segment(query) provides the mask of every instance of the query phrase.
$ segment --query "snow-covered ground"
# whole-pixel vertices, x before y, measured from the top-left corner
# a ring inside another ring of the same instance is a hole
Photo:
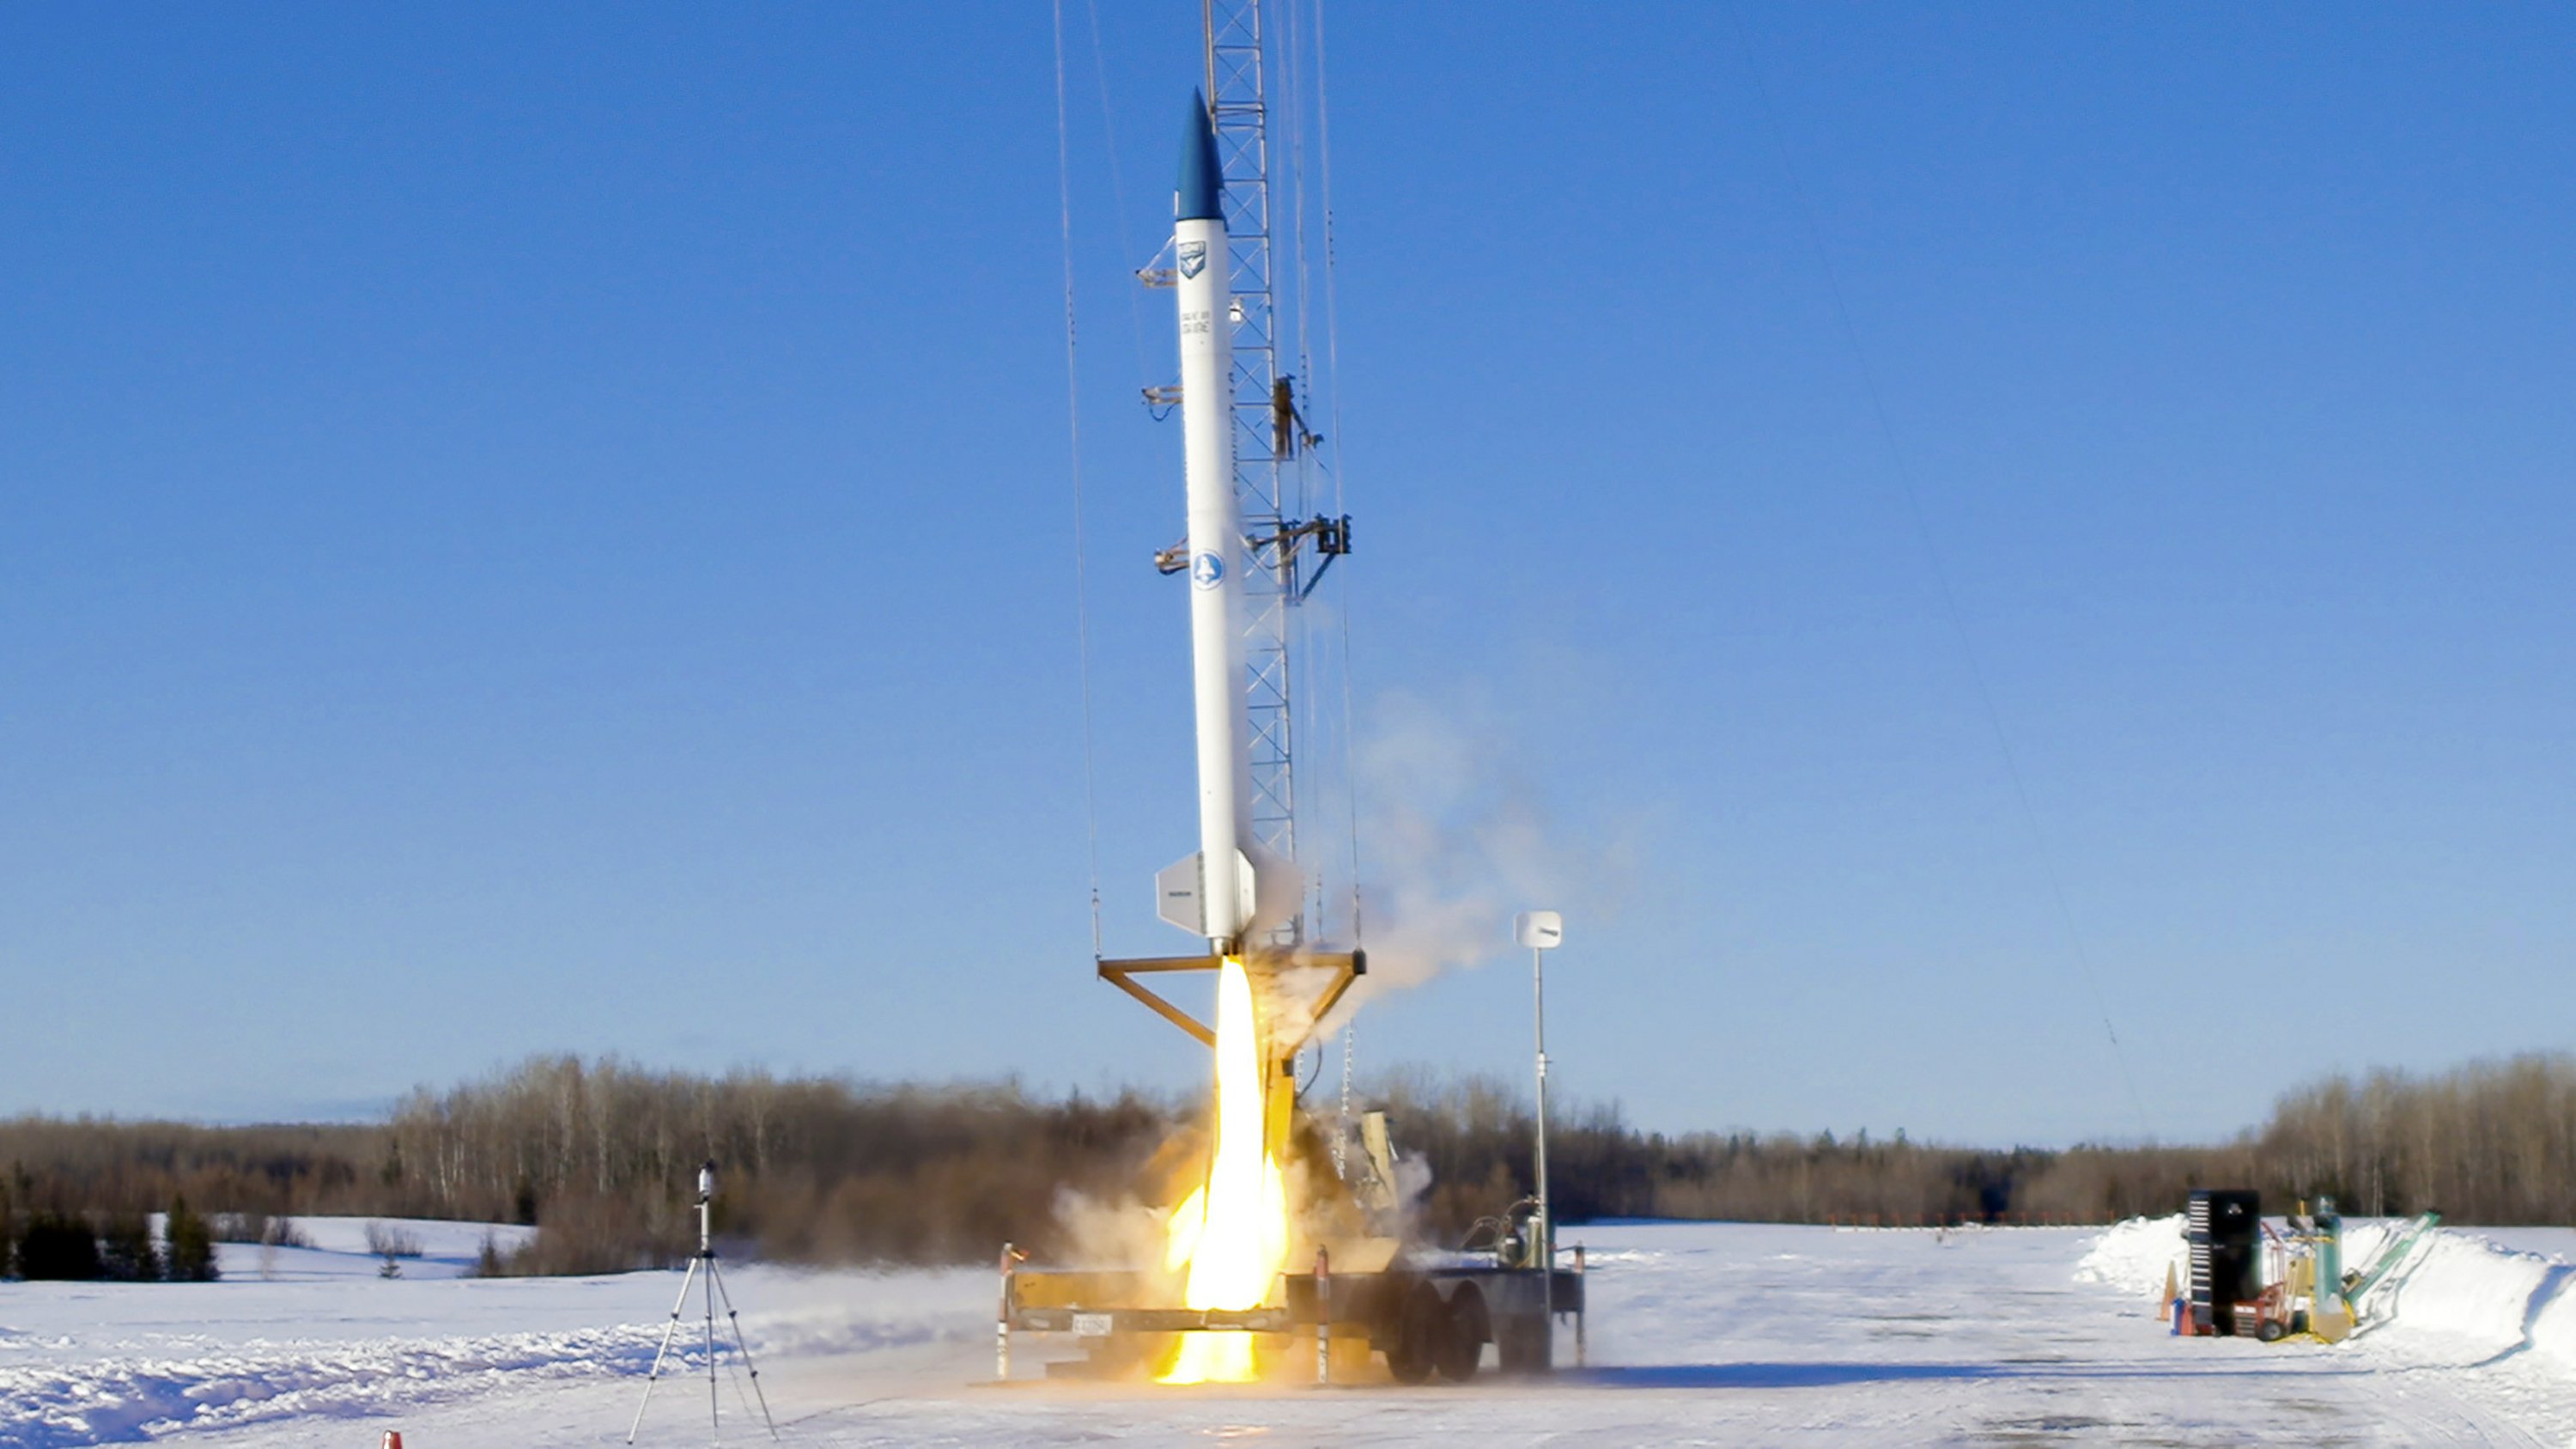
[[[1039,1382],[1041,1345],[1022,1341],[1017,1383],[992,1386],[990,1273],[809,1273],[746,1265],[725,1273],[785,1442],[801,1445],[1187,1443],[1226,1438],[1298,1443],[1646,1444],[2565,1444],[2576,1443],[2576,1304],[2562,1302],[2576,1233],[2444,1234],[2394,1289],[2395,1317],[2341,1347],[2171,1338],[2149,1300],[2178,1241],[2170,1220],[2111,1230],[1886,1231],[1738,1225],[1638,1225],[1582,1229],[1594,1269],[1590,1367],[1538,1384],[1479,1379],[1472,1387],[1180,1390]],[[0,1284],[0,1445],[50,1446],[170,1440],[228,1446],[366,1446],[398,1428],[408,1447],[622,1444],[680,1280],[675,1272],[574,1280],[464,1280],[484,1229],[412,1223],[428,1253],[386,1281],[364,1249],[363,1223],[309,1220],[313,1250],[224,1249],[224,1281],[209,1285]],[[706,1378],[684,1375],[658,1388],[639,1443],[707,1443]],[[728,1442],[761,1440],[730,1381],[721,1393]]]

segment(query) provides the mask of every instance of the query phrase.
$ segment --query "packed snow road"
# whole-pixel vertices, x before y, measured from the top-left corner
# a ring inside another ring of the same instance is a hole
[[[1280,1443],[1457,1441],[1484,1444],[2567,1444],[2576,1441],[2576,1365],[2550,1327],[2567,1268],[2459,1235],[2402,1287],[2395,1321],[2340,1347],[2168,1337],[2142,1288],[2178,1244],[2168,1226],[1952,1233],[1726,1225],[1639,1225],[1582,1229],[1594,1269],[1590,1366],[1538,1384],[1483,1378],[1471,1386],[1172,1390],[1035,1381],[992,1387],[990,1274],[727,1272],[783,1441],[800,1445],[1177,1443],[1240,1438]],[[408,1447],[621,1444],[680,1279],[676,1273],[558,1281],[458,1281],[481,1230],[423,1229],[457,1239],[385,1281],[345,1225],[314,1224],[315,1250],[228,1254],[218,1285],[0,1285],[0,1444],[43,1447],[157,1441],[243,1446],[371,1446],[391,1427]],[[708,1442],[706,1378],[682,1375],[657,1389],[640,1443]],[[720,1394],[726,1442],[765,1440],[730,1379]],[[1028,1374],[1046,1350],[1024,1342],[1018,1360]]]

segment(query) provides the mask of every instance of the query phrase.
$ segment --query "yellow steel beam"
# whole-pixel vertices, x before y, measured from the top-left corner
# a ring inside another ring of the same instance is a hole
[[[1214,1041],[1213,1031],[1132,977],[1142,974],[1216,970],[1222,963],[1222,956],[1193,956],[1103,959],[1096,961],[1097,974],[1212,1049]],[[1314,953],[1262,952],[1247,959],[1247,966],[1274,971],[1292,966],[1319,966],[1333,968],[1334,976],[1316,999],[1309,1014],[1310,1022],[1321,1021],[1340,1001],[1359,975],[1366,974],[1366,954],[1356,951],[1345,953]],[[1307,1037],[1301,1037],[1294,1043],[1274,1043],[1274,1050],[1283,1060],[1302,1047]]]
[[[1216,1045],[1213,1031],[1151,990],[1130,979],[1128,972],[1132,969],[1157,970],[1189,969],[1177,966],[1142,963],[1113,962],[1104,960],[1098,963],[1098,975],[1139,1001],[1211,1049]]]

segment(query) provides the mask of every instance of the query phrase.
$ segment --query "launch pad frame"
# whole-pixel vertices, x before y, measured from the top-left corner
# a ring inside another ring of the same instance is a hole
[[[1215,1046],[1214,1031],[1163,996],[1135,980],[1135,976],[1218,970],[1226,958],[1215,954],[1095,960],[1097,978],[1109,982],[1211,1049]],[[1365,951],[1355,950],[1346,953],[1251,951],[1243,955],[1247,971],[1258,979],[1286,969],[1317,968],[1332,970],[1336,975],[1310,1006],[1309,1032],[1281,1051],[1275,1042],[1272,1050],[1283,1057],[1292,1056],[1311,1039],[1312,1024],[1322,1022],[1367,968]]]

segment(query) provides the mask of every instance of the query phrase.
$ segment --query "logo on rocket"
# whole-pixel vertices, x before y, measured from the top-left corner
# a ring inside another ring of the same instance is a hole
[[[1214,588],[1223,579],[1224,567],[1220,558],[1214,552],[1201,552],[1194,558],[1191,574],[1195,587],[1203,590]]]
[[[1179,244],[1175,250],[1181,278],[1194,280],[1206,265],[1207,247],[1205,241],[1187,241]]]

